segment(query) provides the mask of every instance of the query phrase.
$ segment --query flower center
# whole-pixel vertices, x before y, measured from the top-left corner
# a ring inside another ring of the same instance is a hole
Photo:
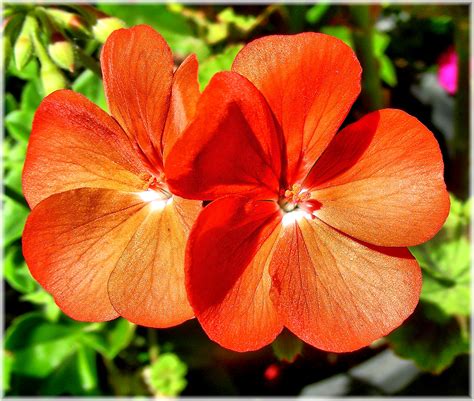
[[[159,177],[152,176],[149,180],[148,183],[148,188],[147,186],[148,191],[152,191],[158,193],[160,198],[161,199],[165,200],[169,199],[173,196],[172,195],[166,183],[165,177],[164,173],[161,173]]]
[[[298,204],[299,205],[309,200],[311,195],[309,191],[305,189],[302,189],[300,184],[293,184],[291,188],[286,190],[282,192],[278,203],[281,209],[285,212],[290,212],[298,208]]]

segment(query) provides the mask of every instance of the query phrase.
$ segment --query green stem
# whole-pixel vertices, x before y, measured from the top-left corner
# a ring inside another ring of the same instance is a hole
[[[374,22],[370,12],[370,5],[356,5],[348,7],[355,25],[352,33],[355,50],[361,63],[363,71],[362,74],[362,99],[365,107],[370,111],[379,109],[383,107],[382,87],[380,78],[378,62],[374,52]]]
[[[469,161],[469,61],[469,22],[465,15],[459,13],[455,20],[455,28],[454,35],[455,47],[458,59],[457,66],[458,71],[457,82],[457,91],[455,100],[454,119],[453,158],[453,162],[451,182],[452,182],[452,191],[461,198],[466,199],[468,195]]]
[[[158,330],[149,328],[147,331],[148,336],[149,348],[149,354],[151,363],[154,363],[158,358],[159,352],[159,348],[157,336],[157,331]]]
[[[88,69],[89,69],[94,73],[100,78],[102,78],[102,75],[100,65],[93,57],[85,53],[82,49],[77,46],[75,46],[75,52],[78,59],[82,65]]]

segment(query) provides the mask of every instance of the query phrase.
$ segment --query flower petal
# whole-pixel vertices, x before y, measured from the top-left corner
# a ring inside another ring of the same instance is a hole
[[[263,198],[275,198],[278,193],[281,162],[279,137],[276,133],[271,113],[265,100],[255,87],[245,78],[230,72],[223,72],[215,75],[201,96],[195,118],[176,143],[168,158],[166,167],[167,181],[173,193],[191,199],[212,200],[224,195],[241,194]]]
[[[61,90],[53,93],[43,100],[35,115],[23,173],[23,191],[29,204],[32,208],[42,200],[53,194],[83,187],[106,188],[121,190],[143,190],[150,175],[139,160],[126,135],[114,120],[98,107],[81,95],[68,90]]]
[[[312,197],[323,205],[316,215],[332,226],[360,240],[383,246],[412,246],[426,241],[436,234],[443,224],[449,211],[449,198],[443,178],[443,162],[438,143],[431,132],[415,118],[399,110],[386,109],[369,114],[357,122],[348,126],[340,132],[314,167],[305,182],[305,186],[312,189]]]
[[[197,318],[210,338],[225,347],[237,351],[255,350],[270,343],[283,329],[269,295],[271,280],[267,270],[274,243],[278,233],[275,229],[281,215],[275,202],[253,201],[243,197],[232,196],[221,198],[213,202],[202,211],[191,232],[188,243],[186,266],[186,283],[188,296]]]
[[[193,312],[187,300],[185,285],[184,270],[185,249],[189,226],[182,223],[191,215],[194,220],[201,209],[201,202],[184,200],[174,197],[172,202],[167,204],[162,210],[150,213],[131,239],[111,275],[108,287],[110,300],[117,311],[129,321],[145,326],[162,328],[176,325],[193,317]]]
[[[160,34],[147,25],[139,25],[129,29],[120,29],[113,32],[106,41],[101,53],[101,62],[105,91],[110,112],[131,138],[135,140],[141,150],[145,154],[151,165],[162,168],[162,161],[160,153],[161,146],[160,142],[168,112],[171,92],[173,71],[173,60],[170,48]]]
[[[174,74],[170,106],[164,132],[161,141],[162,154],[166,165],[166,159],[169,152],[178,138],[182,133],[191,119],[195,115],[196,109],[200,94],[198,78],[198,62],[195,55],[189,55],[178,68]]]
[[[327,146],[346,116],[360,91],[360,82],[361,68],[353,51],[339,39],[319,33],[303,33],[298,35],[284,36],[269,36],[258,39],[245,46],[235,59],[232,70],[246,76],[263,93],[282,128],[286,141],[288,161],[288,183],[294,183],[303,178],[311,167]]]
[[[324,350],[334,352],[347,352],[356,350],[387,334],[401,324],[413,311],[418,301],[421,288],[421,269],[406,248],[381,248],[358,242],[335,230],[318,219],[310,220],[303,218],[295,223],[285,227],[277,245],[270,267],[270,273],[273,279],[272,296],[278,306],[280,315],[286,327],[307,343]]]
[[[23,252],[33,277],[49,292],[54,296],[56,302],[65,313],[77,320],[92,321],[100,321],[113,319],[119,315],[110,302],[107,287],[111,273],[117,268],[123,268],[126,263],[140,274],[145,274],[145,267],[150,271],[157,269],[149,264],[151,256],[159,256],[158,262],[166,261],[167,254],[147,254],[155,251],[149,247],[145,250],[140,247],[152,237],[161,238],[168,236],[182,242],[181,235],[186,230],[164,218],[158,228],[155,223],[163,216],[164,201],[144,200],[140,194],[103,189],[82,188],[54,195],[43,201],[34,208],[27,221],[23,236]],[[183,274],[177,265],[164,272],[162,271],[152,279],[153,289],[157,289],[156,282],[161,281],[161,290],[165,292],[163,304],[154,305],[157,312],[162,308],[167,308],[169,323],[174,323],[177,316],[185,320],[193,315],[186,299]],[[176,253],[180,252],[184,260],[184,245],[180,248],[176,245],[172,251]],[[154,294],[154,300],[158,302],[159,295]],[[122,299],[131,303],[135,301]],[[163,315],[156,319],[164,319]],[[119,291],[124,289],[114,288]]]

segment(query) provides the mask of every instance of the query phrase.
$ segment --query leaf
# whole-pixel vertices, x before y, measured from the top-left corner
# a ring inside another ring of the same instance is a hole
[[[22,255],[21,250],[19,246],[10,246],[5,253],[3,275],[10,286],[16,290],[24,294],[30,293],[37,288],[36,282],[31,275]]]
[[[13,354],[14,358],[12,365],[12,372],[28,376],[41,378],[46,377],[59,367],[62,362],[76,351],[79,345],[78,340],[81,335],[82,326],[68,326],[49,322],[39,312],[32,312],[21,316],[15,319],[11,325],[6,331],[5,336],[5,348]]]
[[[243,32],[247,32],[251,30],[254,26],[257,21],[256,17],[252,15],[243,15],[235,13],[235,11],[232,7],[228,7],[223,10],[217,15],[217,19],[221,22],[231,25],[235,26],[239,30]]]
[[[179,395],[185,388],[187,384],[185,377],[187,373],[187,365],[179,359],[178,355],[171,353],[165,353],[158,356],[158,359],[144,371],[145,379],[154,395],[171,397]]]
[[[322,2],[312,6],[307,12],[306,15],[306,20],[311,24],[317,24],[323,17],[329,9],[331,5],[324,2]]]
[[[201,63],[199,69],[199,79],[202,89],[206,86],[214,74],[220,71],[226,70],[230,70],[232,64],[235,57],[240,50],[244,46],[241,44],[228,46],[222,53],[210,57],[202,62]]]
[[[21,297],[21,300],[30,302],[33,304],[42,306],[44,310],[45,316],[49,321],[54,322],[58,321],[61,314],[61,311],[54,301],[53,297],[51,295],[41,288],[40,287],[37,291],[29,293]]]
[[[24,87],[22,91],[21,97],[21,101],[20,105],[21,109],[25,111],[30,112],[32,116],[40,104],[44,96],[43,93],[43,88],[39,79],[33,79],[28,82]]]
[[[10,352],[3,350],[2,349],[3,355],[3,359],[2,357],[3,363],[3,391],[6,392],[10,390],[11,372],[11,370],[13,362],[13,356]]]
[[[38,78],[39,74],[38,69],[38,62],[33,57],[30,62],[20,71],[16,68],[15,63],[10,63],[9,65],[8,74],[19,78],[28,81]]]
[[[27,142],[31,131],[32,122],[33,118],[33,113],[30,111],[21,109],[19,110],[15,110],[6,115],[4,120],[5,126],[9,134],[14,138],[19,141],[23,141]]]
[[[273,351],[276,357],[281,361],[292,363],[301,354],[303,347],[303,342],[287,330],[284,330],[277,338],[272,344]]]
[[[6,195],[4,195],[3,198],[4,234],[3,240],[4,246],[8,245],[21,237],[26,219],[30,211],[24,206]]]
[[[470,211],[464,204],[452,196],[450,213],[442,229],[433,239],[419,246],[410,249],[423,269],[423,286],[420,300],[436,305],[442,314],[449,316],[459,315],[464,316],[470,316],[470,243],[468,237],[469,218],[465,215]]]
[[[388,336],[388,340],[395,352],[403,358],[412,359],[420,369],[438,374],[451,365],[458,355],[469,353],[470,348],[469,343],[469,337],[467,333],[455,318],[451,318],[445,323],[438,323],[428,318],[420,306],[415,313],[398,329]]]
[[[97,372],[95,351],[85,346],[79,346],[76,352],[67,358],[59,368],[49,376],[41,388],[41,393],[47,395],[61,395],[65,394],[78,395],[98,395],[98,389]]]
[[[343,41],[344,43],[352,48],[354,48],[351,31],[348,27],[341,25],[337,25],[339,26],[324,26],[321,28],[321,32],[335,37]]]
[[[387,84],[392,87],[395,87],[397,84],[397,80],[396,71],[394,66],[391,60],[386,55],[382,55],[379,59],[380,65],[380,75],[382,80]]]
[[[108,359],[113,359],[124,349],[129,345],[133,338],[136,326],[122,318],[120,318],[112,322],[105,324],[102,330],[94,333],[90,333],[82,339],[84,342]]]
[[[107,110],[107,106],[106,101],[102,80],[95,74],[90,70],[86,70],[81,74],[77,78],[73,83],[71,88],[75,91],[80,93],[87,97],[88,99],[100,107],[104,110]]]
[[[209,55],[210,51],[204,41],[197,37],[192,27],[185,17],[179,13],[170,11],[169,6],[162,4],[141,4],[127,5],[123,4],[117,5],[101,3],[98,8],[107,13],[123,20],[130,26],[141,24],[148,24],[157,30],[164,38],[168,43],[174,53],[183,58],[190,53],[195,53],[200,61]]]

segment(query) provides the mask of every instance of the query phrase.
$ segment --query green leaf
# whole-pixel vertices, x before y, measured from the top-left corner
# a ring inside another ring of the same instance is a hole
[[[101,3],[98,8],[109,14],[119,18],[126,22],[130,26],[141,24],[148,24],[157,30],[164,38],[168,43],[174,53],[181,57],[191,53],[195,53],[200,61],[209,55],[210,51],[208,47],[203,40],[197,37],[189,22],[182,14],[171,11],[167,5],[161,4],[156,4],[152,5],[146,4],[140,4],[128,5],[122,4],[118,5]]]
[[[9,285],[16,290],[24,294],[30,293],[37,288],[37,284],[31,275],[22,255],[21,250],[19,246],[10,246],[5,253],[3,274]]]
[[[41,313],[33,312],[21,316],[15,319],[5,334],[5,348],[13,354],[14,358],[12,365],[12,372],[23,375],[42,378],[46,377],[59,367],[63,361],[77,351],[79,344],[78,340],[81,335],[82,325],[71,325],[69,326],[48,322]]]
[[[380,75],[382,80],[387,84],[392,87],[394,87],[397,85],[397,81],[396,70],[390,58],[385,55],[383,55],[379,58],[380,68]]]
[[[107,110],[107,106],[106,101],[102,80],[95,74],[90,70],[85,70],[73,83],[71,88],[75,91],[81,93],[94,103],[100,107],[104,110]]]
[[[436,305],[442,314],[449,316],[459,315],[468,317],[470,313],[470,255],[471,249],[468,234],[469,219],[464,215],[467,208],[459,201],[452,196],[450,213],[444,226],[434,238],[426,243],[410,249],[423,269],[423,286],[421,296],[422,301]]]
[[[47,395],[59,395],[68,394],[81,396],[82,395],[98,395],[98,390],[97,371],[95,353],[93,350],[84,346],[79,346],[76,352],[67,358],[56,371],[49,376],[41,388],[41,393]]]
[[[438,374],[451,365],[458,355],[469,353],[470,348],[469,343],[469,336],[465,330],[456,319],[452,318],[444,323],[435,322],[427,317],[422,308],[418,308],[414,315],[398,329],[388,336],[388,340],[396,353],[403,358],[412,359],[420,369]]]
[[[43,98],[43,88],[39,79],[33,79],[27,83],[24,87],[22,91],[21,98],[21,109],[32,113],[32,116],[40,104]]]
[[[180,360],[178,356],[172,353],[165,353],[158,356],[158,359],[144,371],[145,379],[153,394],[160,396],[166,396],[171,397],[179,395],[185,388],[187,384],[185,377],[187,373],[187,365]]]
[[[202,62],[201,63],[199,69],[199,79],[202,89],[206,86],[214,74],[220,71],[230,70],[232,64],[235,57],[240,50],[244,46],[241,44],[228,46],[222,53],[210,57]]]
[[[238,29],[241,31],[246,32],[250,31],[254,26],[257,20],[256,16],[250,15],[245,15],[237,14],[232,7],[227,7],[218,14],[217,19],[222,22],[228,24],[234,25]]]
[[[120,318],[112,322],[105,324],[102,330],[94,333],[88,333],[88,335],[83,337],[83,342],[91,347],[108,359],[113,359],[124,349],[129,345],[133,338],[136,326],[122,318]]]
[[[325,26],[321,28],[321,32],[335,37],[343,41],[344,43],[352,48],[354,48],[351,31],[348,27],[341,25],[337,25],[339,26]]]
[[[3,198],[4,235],[3,239],[4,247],[8,245],[21,237],[26,219],[30,211],[24,206],[6,195],[4,195]]]
[[[55,302],[51,295],[41,288],[40,287],[37,291],[29,293],[21,297],[21,301],[27,301],[33,304],[37,305],[42,306],[44,310],[45,316],[49,321],[56,322],[59,318],[61,314],[61,311]]]
[[[3,356],[2,361],[3,359],[3,391],[6,392],[10,390],[11,372],[13,361],[13,356],[10,352],[3,350],[2,349]]]
[[[33,112],[26,110],[21,109],[19,110],[15,110],[6,115],[4,120],[5,126],[9,134],[14,138],[19,141],[23,141],[27,142],[31,131],[32,122],[33,118]]]
[[[317,24],[322,18],[330,8],[330,4],[329,4],[322,2],[312,6],[307,12],[306,15],[306,20],[311,24]]]
[[[21,79],[29,81],[35,79],[37,79],[39,75],[38,68],[38,62],[34,58],[20,71],[16,68],[15,63],[10,63],[8,71],[8,75],[12,75]]]
[[[303,342],[287,330],[284,330],[277,338],[272,344],[273,351],[275,355],[280,361],[284,361],[292,363],[301,354],[303,347]]]

